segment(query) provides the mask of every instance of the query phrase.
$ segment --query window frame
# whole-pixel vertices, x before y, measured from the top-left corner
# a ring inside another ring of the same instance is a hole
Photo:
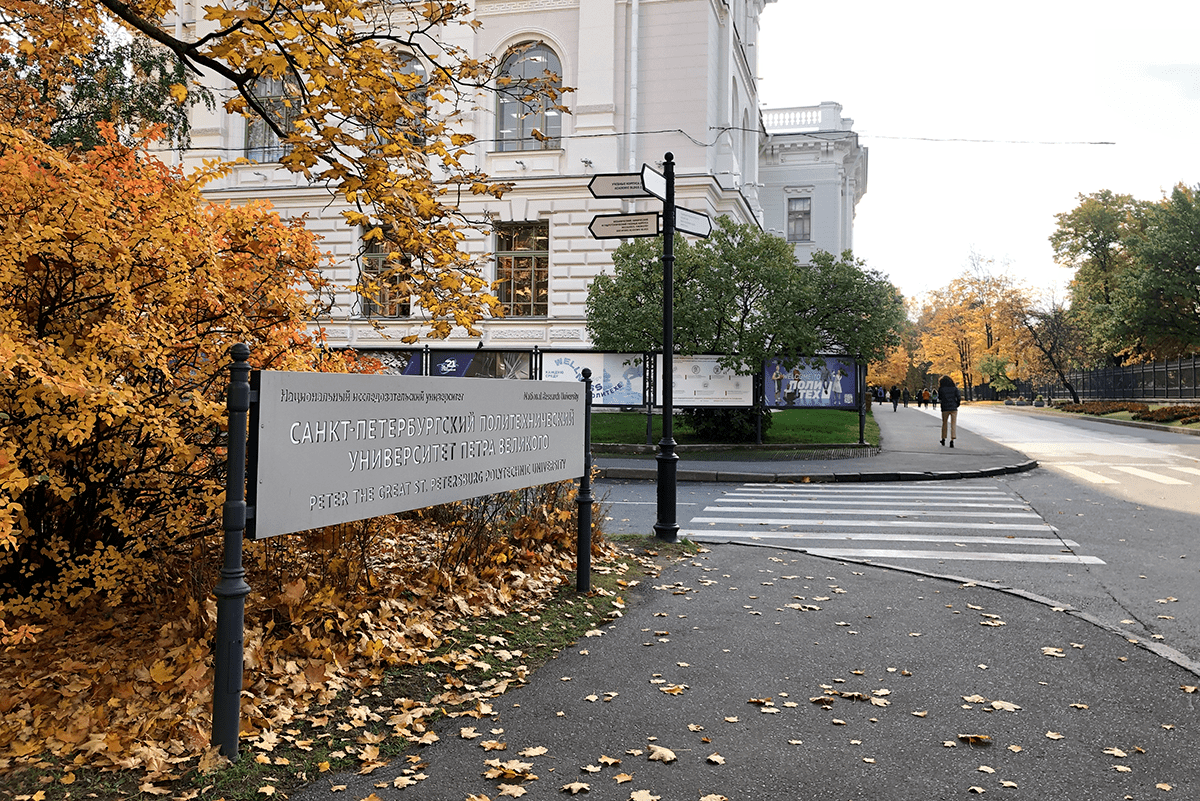
[[[299,114],[299,93],[292,79],[285,77],[278,78],[261,76],[254,81],[251,92],[268,114],[276,114],[281,129],[290,130]],[[260,116],[252,115],[246,119],[244,151],[246,158],[257,163],[270,163],[279,161],[292,150],[289,144],[282,141]],[[261,144],[256,144],[255,139],[261,139]]]
[[[367,238],[366,233],[371,229],[359,229],[362,235],[358,259],[359,278],[356,286],[360,315],[367,319],[406,319],[412,317],[412,295],[407,293],[402,299],[392,297],[387,280],[380,277],[387,269],[391,269],[389,255],[397,251],[387,247],[390,243],[384,238]],[[378,298],[367,295],[361,291],[364,276],[377,281],[379,286]],[[403,255],[396,266],[411,266],[411,259]]]
[[[549,222],[545,220],[494,222],[494,275],[493,290],[503,309],[505,318],[549,318],[550,246]],[[522,247],[522,242],[530,242],[532,246]],[[518,296],[528,293],[528,301]]]
[[[802,197],[787,197],[786,202],[786,225],[787,241],[797,243],[812,242],[812,199],[810,195]],[[806,205],[803,209],[793,210],[793,203]],[[797,227],[802,227],[803,231],[796,232]]]
[[[561,149],[563,114],[556,109],[546,107],[551,103],[543,94],[529,101],[506,94],[504,87],[498,87],[495,126],[495,150],[499,152],[516,152]],[[503,77],[513,77],[517,83],[550,72],[556,76],[555,88],[562,88],[562,60],[554,49],[542,42],[522,42],[511,50],[502,63],[499,75]],[[537,71],[533,65],[542,57],[546,57],[544,69]],[[534,138],[531,133],[535,128],[547,139]],[[520,74],[514,75],[517,67],[521,67]],[[514,127],[506,127],[510,120]]]

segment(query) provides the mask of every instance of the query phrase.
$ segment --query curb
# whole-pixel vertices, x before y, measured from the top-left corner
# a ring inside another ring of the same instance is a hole
[[[677,481],[748,483],[843,483],[856,482],[869,483],[926,481],[984,478],[1029,471],[1039,467],[1037,460],[1028,460],[1017,464],[962,471],[824,473],[804,474],[744,472],[729,471],[681,470],[676,473]],[[598,467],[598,478],[636,480],[657,480],[657,468],[609,467]]]
[[[1110,425],[1130,427],[1195,436],[1200,436],[1200,429],[1191,429],[1148,422],[1116,419],[1064,412],[1048,411],[1031,408],[1027,409],[1023,408],[1021,413],[1035,414],[1036,415],[1069,419],[1094,421]]]

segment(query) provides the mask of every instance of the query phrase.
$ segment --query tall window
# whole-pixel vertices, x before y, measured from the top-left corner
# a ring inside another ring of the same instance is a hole
[[[254,84],[252,91],[273,121],[284,131],[289,131],[298,115],[299,107],[295,85],[291,81],[279,78],[260,77]],[[263,119],[253,116],[247,120],[246,137],[246,157],[255,162],[270,162],[277,161],[288,152],[287,146],[283,144]]]
[[[508,317],[545,317],[548,313],[549,246],[549,224],[545,221],[496,224],[496,279],[495,291]]]
[[[553,83],[555,87],[561,87],[561,64],[554,52],[543,44],[524,45],[506,58],[501,69],[499,85],[499,104],[497,118],[497,149],[501,151],[556,149],[561,146],[561,113],[550,106],[554,101],[544,95],[530,93],[522,84],[531,79],[543,79],[551,75],[555,76]]]
[[[789,242],[804,242],[811,241],[811,198],[806,197],[802,198],[789,198],[787,210],[787,238]]]
[[[359,294],[361,312],[364,317],[391,318],[407,317],[411,314],[410,295],[400,280],[400,276],[393,274],[409,263],[407,259],[387,259],[391,250],[390,243],[379,239],[371,239],[364,243],[364,248],[360,258]]]

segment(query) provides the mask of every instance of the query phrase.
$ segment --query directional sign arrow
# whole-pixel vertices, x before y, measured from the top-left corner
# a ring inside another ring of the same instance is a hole
[[[644,163],[641,174],[641,184],[646,193],[665,201],[667,192],[667,181],[665,176]]]
[[[596,215],[589,226],[589,230],[596,239],[651,237],[659,235],[659,215],[656,211],[651,213]]]
[[[706,214],[675,206],[675,226],[676,230],[703,238],[707,238],[712,231],[712,221]]]
[[[593,176],[588,185],[589,190],[594,198],[638,198],[651,197],[652,195],[643,188],[641,173],[629,173],[627,174],[597,174]]]

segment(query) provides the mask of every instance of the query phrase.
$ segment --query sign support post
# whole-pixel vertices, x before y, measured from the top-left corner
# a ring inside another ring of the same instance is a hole
[[[585,367],[581,373],[584,386],[584,468],[577,497],[578,510],[577,521],[577,567],[576,586],[577,592],[586,593],[591,592],[591,565],[592,513],[593,497],[591,489],[591,470],[592,466],[591,445],[592,375],[590,368]]]
[[[223,565],[214,592],[217,599],[217,618],[215,640],[212,727],[212,742],[231,762],[238,758],[240,720],[240,696],[243,679],[245,598],[250,593],[242,563],[243,540],[247,517],[245,496],[246,458],[248,430],[248,416],[251,400],[249,348],[245,343],[237,343],[230,349],[233,361],[227,399],[228,425],[226,497],[222,512],[223,540]]]
[[[663,199],[663,373],[662,436],[657,462],[657,521],[654,526],[655,537],[666,542],[676,542],[679,528],[676,517],[677,493],[677,469],[678,457],[674,450],[676,443],[673,437],[673,351],[674,347],[673,328],[673,272],[674,262],[673,241],[675,222],[674,186],[675,182],[673,154],[667,151],[664,161],[665,190]]]

